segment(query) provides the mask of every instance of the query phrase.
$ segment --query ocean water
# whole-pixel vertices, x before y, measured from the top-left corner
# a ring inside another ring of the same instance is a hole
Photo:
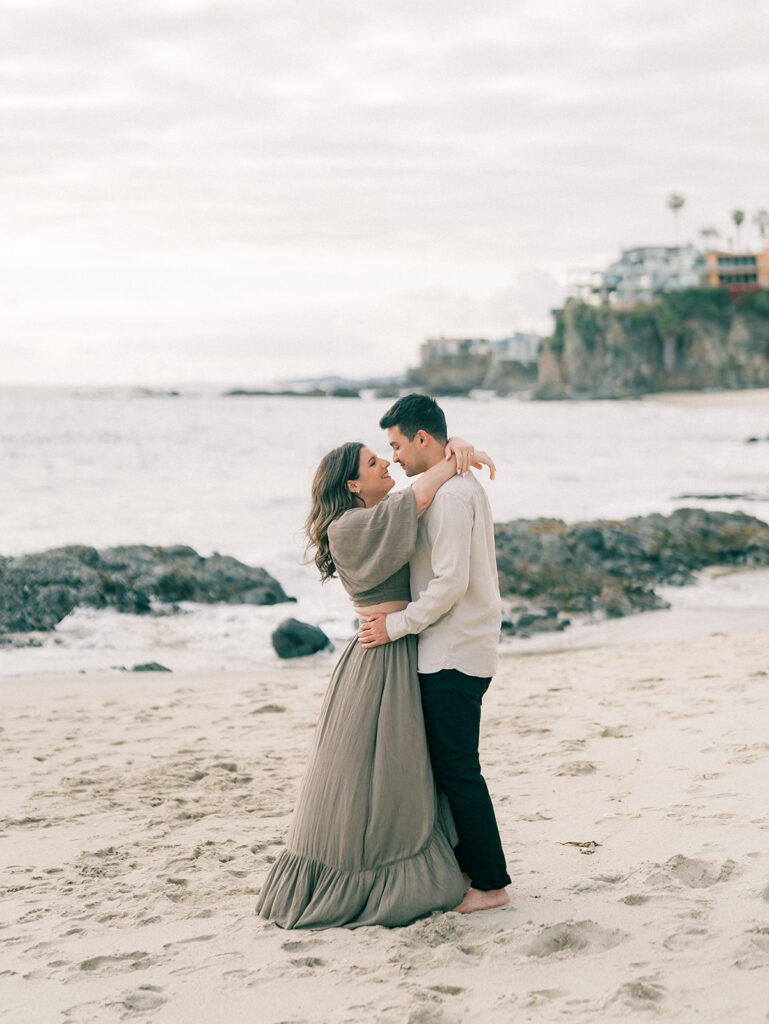
[[[339,645],[351,634],[354,615],[337,582],[321,585],[312,566],[303,563],[303,526],[312,475],[321,455],[343,441],[359,439],[385,455],[388,449],[377,421],[389,404],[384,400],[269,397],[225,397],[211,388],[167,398],[128,390],[0,389],[0,555],[12,555],[72,543],[100,546],[126,543],[189,544],[205,555],[218,551],[267,568],[299,603],[264,609],[186,606],[182,615],[147,618],[81,610],[68,617],[38,648],[0,651],[0,672],[114,668],[154,658],[176,669],[244,668],[278,662],[269,646],[269,633],[288,614],[319,624]],[[643,401],[539,403],[508,399],[442,401],[452,431],[489,450],[499,467],[496,481],[486,483],[496,520],[547,515],[569,521],[600,517],[619,518],[691,505],[747,512],[769,521],[769,442],[746,444],[747,437],[769,435],[769,422],[760,407],[748,405],[701,407]],[[685,495],[747,495],[709,500]],[[406,485],[402,472],[395,466],[396,486]],[[735,601],[744,606],[746,582]]]

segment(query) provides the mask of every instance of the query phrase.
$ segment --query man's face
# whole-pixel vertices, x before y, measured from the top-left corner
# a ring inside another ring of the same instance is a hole
[[[398,426],[387,428],[387,437],[393,453],[393,462],[400,464],[407,476],[410,477],[421,474],[427,468],[424,450],[424,431],[418,431],[413,440],[409,440],[400,430]]]

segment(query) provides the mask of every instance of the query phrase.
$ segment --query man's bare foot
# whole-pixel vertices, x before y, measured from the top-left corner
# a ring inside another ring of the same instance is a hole
[[[500,907],[508,903],[510,899],[506,889],[491,890],[487,891],[475,889],[471,887],[467,892],[461,903],[453,910],[458,913],[467,913]]]

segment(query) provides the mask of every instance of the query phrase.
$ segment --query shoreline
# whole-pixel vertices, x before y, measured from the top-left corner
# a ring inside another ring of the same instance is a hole
[[[702,638],[715,634],[733,636],[769,628],[769,567],[712,566],[698,572],[693,583],[682,586],[657,586],[656,591],[670,602],[670,608],[640,612],[619,618],[604,618],[595,622],[576,620],[562,632],[534,634],[526,639],[511,638],[503,641],[500,652],[513,652],[519,655],[562,652],[621,645],[640,646],[652,645],[658,642]]]
[[[728,1017],[749,1020],[764,1001],[769,860],[765,798],[767,630],[549,653],[505,654],[484,705],[481,751],[513,879],[510,906],[474,915],[435,915],[404,928],[284,932],[254,916],[254,902],[261,881],[283,841],[331,668],[318,662],[257,671],[143,676],[73,674],[2,679],[5,816],[0,824],[4,924],[0,937],[5,1005],[15,1024],[35,1024],[46,1014],[93,1022],[138,1018],[165,1024],[217,1019],[341,1023],[354,1019],[400,1024],[408,1020],[454,1024],[464,1020],[498,1023],[567,1014],[578,1024],[624,1020],[638,1010],[719,1024]]]
[[[271,648],[270,633],[280,620],[292,616],[292,604],[268,606],[199,605],[194,611],[148,618],[110,611],[86,611],[64,620],[64,629],[47,634],[30,634],[30,639],[44,646],[0,647],[0,681],[78,675],[89,678],[105,674],[134,684],[143,673],[132,672],[131,665],[157,661],[176,675],[202,671],[231,674],[272,671],[283,675],[305,662],[319,672],[332,667],[352,633],[354,616],[350,615],[350,633],[332,637],[336,649],[302,659],[281,661]],[[668,640],[704,637],[716,633],[735,635],[759,630],[769,623],[769,567],[712,566],[698,572],[694,583],[683,586],[659,586],[656,591],[672,604],[670,608],[593,621],[576,619],[563,631],[534,633],[526,638],[505,636],[500,644],[500,654],[525,656],[622,645],[642,646]]]
[[[755,406],[769,410],[769,388],[714,391],[675,391],[650,393],[640,396],[640,401],[706,408],[727,407],[751,407]]]
[[[197,398],[318,398],[347,400],[354,396],[365,402],[384,402],[398,396],[398,391],[380,398],[374,393],[380,388],[391,388],[389,384],[354,383],[335,385],[328,389],[319,387],[307,391],[277,386],[275,390],[266,385],[261,387],[237,385],[224,381],[213,384],[207,381],[188,384],[173,382],[149,387],[146,383],[69,385],[25,383],[1,385],[0,391],[16,392],[33,391],[78,394],[85,396],[117,395],[134,399]],[[612,402],[658,401],[663,403],[707,406],[752,404],[769,405],[769,387],[759,388],[688,389],[647,392],[613,398],[533,399],[531,388],[500,394],[481,389],[471,388],[465,393],[436,394],[443,399],[466,399],[473,402],[502,401],[535,401],[549,404],[579,401]],[[404,384],[399,390],[406,393],[408,389]]]

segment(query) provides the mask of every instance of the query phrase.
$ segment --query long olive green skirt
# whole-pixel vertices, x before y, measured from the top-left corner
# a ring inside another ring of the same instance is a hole
[[[395,642],[365,651],[354,638],[344,651],[332,675],[319,720],[311,757],[303,780],[285,851],[276,860],[261,890],[256,912],[286,928],[380,925],[404,925],[432,911],[455,908],[465,894],[463,880],[453,852],[456,836],[446,801],[437,794],[427,751],[416,666],[416,636],[407,636]]]

